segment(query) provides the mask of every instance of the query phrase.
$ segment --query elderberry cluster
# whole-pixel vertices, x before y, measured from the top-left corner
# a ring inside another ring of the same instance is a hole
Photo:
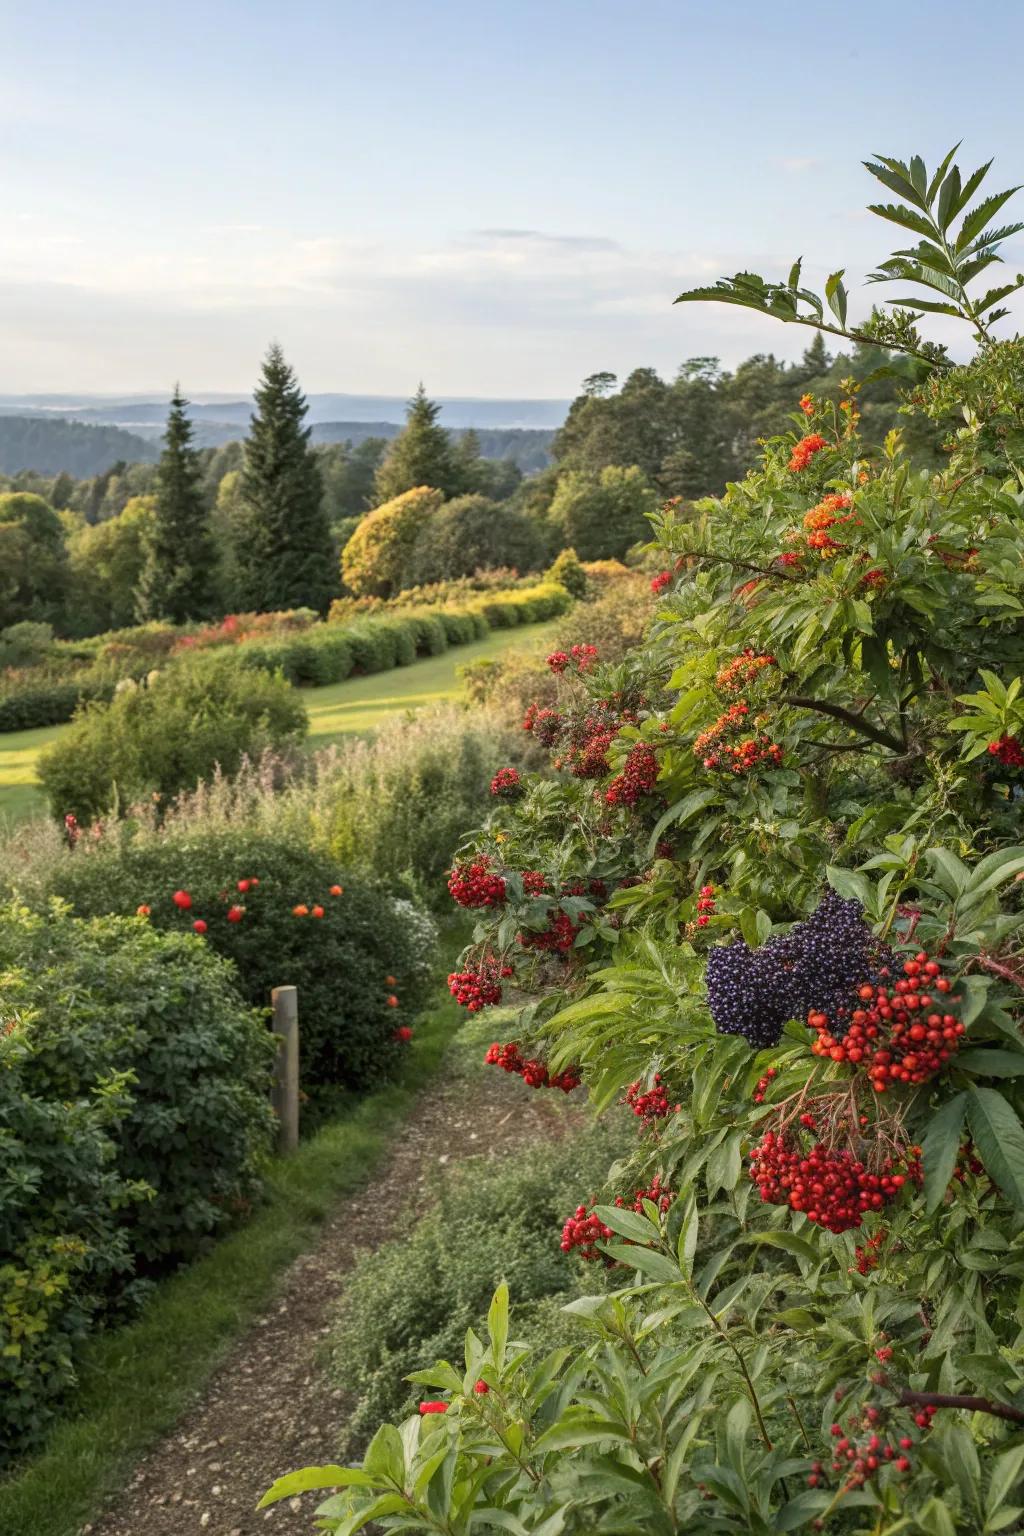
[[[578,1067],[570,1066],[560,1073],[552,1074],[544,1063],[536,1059],[525,1059],[521,1054],[518,1042],[510,1042],[503,1045],[495,1042],[489,1048],[485,1056],[485,1063],[499,1066],[502,1070],[521,1076],[528,1086],[535,1088],[550,1087],[569,1093],[580,1085],[581,1079]]]
[[[709,950],[706,977],[710,1012],[719,1033],[742,1035],[755,1047],[762,1048],[776,1044],[788,1019],[804,1019],[812,1010],[835,1016],[848,1003],[852,992],[867,980],[877,981],[883,967],[892,961],[891,952],[875,938],[857,901],[845,900],[829,889],[810,918],[794,926],[788,934],[772,938],[753,950],[741,938],[726,946],[715,946]]]
[[[454,900],[461,906],[467,908],[489,908],[503,904],[506,897],[505,881],[502,877],[493,873],[487,855],[482,855],[473,861],[456,864],[449,874],[448,889]]]

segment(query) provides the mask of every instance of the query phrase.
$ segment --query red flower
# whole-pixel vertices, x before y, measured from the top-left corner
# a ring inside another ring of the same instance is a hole
[[[799,407],[801,411],[808,416],[813,414],[814,406],[813,398],[809,393],[805,393],[799,400]]]
[[[172,901],[178,909],[184,911],[190,909],[192,905],[192,899],[189,893],[184,890],[178,890],[173,893]]]
[[[151,907],[145,904],[140,904],[136,910],[136,915],[142,917],[148,917],[151,912]]]
[[[311,910],[311,916],[314,918],[323,918],[325,914],[325,909],[320,905],[314,905]]]
[[[422,1415],[446,1413],[450,1405],[444,1401],[428,1401],[419,1403],[419,1413]]]
[[[201,935],[205,934],[208,929],[208,925],[204,919],[197,919],[192,924],[193,930],[196,934]]]
[[[478,1379],[473,1388],[474,1393],[478,1395],[484,1395],[488,1394],[490,1389],[487,1383],[482,1379]]]
[[[292,908],[293,915],[297,917],[304,917],[309,915],[309,909],[307,905],[303,904],[298,904]]]
[[[399,1006],[399,1000],[393,993],[387,997],[387,1007],[396,1008]]]
[[[673,578],[672,571],[664,570],[651,579],[650,586],[652,593],[658,595],[670,585]]]
[[[340,897],[343,893],[343,886],[336,884],[331,886],[329,894],[333,897]]]
[[[234,924],[241,922],[245,911],[244,907],[237,905],[232,905],[227,912],[227,921]]]

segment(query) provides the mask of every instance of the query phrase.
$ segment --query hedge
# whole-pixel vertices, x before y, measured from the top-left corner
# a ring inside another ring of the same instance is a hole
[[[74,1378],[75,1355],[90,1326],[139,1302],[151,1278],[199,1252],[213,1233],[254,1197],[271,1130],[267,1093],[272,1052],[265,1024],[242,999],[231,967],[191,934],[158,934],[139,919],[78,920],[59,909],[40,917],[9,907],[0,912],[0,1127],[5,1171],[0,1190],[0,1441],[9,1452],[34,1442]]]
[[[140,680],[155,667],[173,669],[189,658],[192,665],[205,665],[230,656],[238,667],[280,672],[295,686],[320,686],[341,682],[353,674],[383,671],[485,636],[490,629],[542,621],[564,612],[574,600],[561,584],[546,579],[534,585],[468,596],[451,606],[442,604],[390,609],[349,621],[319,623],[300,630],[285,629],[210,650],[199,650],[169,656],[111,641],[92,665],[80,665],[81,648],[76,648],[76,670],[66,673],[30,668],[0,686],[0,734],[66,722],[82,704],[110,701],[122,676]]]

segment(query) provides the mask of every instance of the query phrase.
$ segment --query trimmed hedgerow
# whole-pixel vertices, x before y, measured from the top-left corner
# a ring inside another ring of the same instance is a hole
[[[362,1090],[391,1076],[400,1058],[401,1042],[393,1039],[395,1028],[413,1017],[425,999],[424,934],[402,905],[364,879],[347,879],[330,856],[311,851],[300,837],[234,828],[217,834],[197,828],[179,835],[79,850],[56,870],[50,891],[69,900],[80,915],[149,908],[150,923],[162,929],[187,932],[198,922],[207,943],[234,963],[242,993],[254,1006],[267,1006],[274,986],[295,985],[299,995],[302,1085],[307,1092],[330,1085]],[[174,893],[188,897],[188,906],[175,904]]]
[[[76,1350],[91,1326],[138,1303],[151,1277],[192,1256],[255,1194],[272,1124],[267,1099],[271,1052],[266,1026],[242,999],[230,966],[190,935],[158,934],[142,921],[111,918],[82,922],[60,909],[41,916],[10,907],[0,912],[0,1122],[4,1164],[0,1199],[0,1444],[13,1451],[35,1440],[73,1379]]]

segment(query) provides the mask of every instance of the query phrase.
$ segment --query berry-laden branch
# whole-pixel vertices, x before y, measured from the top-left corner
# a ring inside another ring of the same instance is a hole
[[[905,744],[897,737],[881,728],[873,726],[859,715],[839,705],[806,696],[788,695],[781,695],[781,701],[794,707],[810,710],[840,721],[855,731],[880,745],[887,747],[894,752],[901,753],[905,752]]]
[[[1016,1423],[1024,1423],[1024,1410],[1006,1404],[998,1403],[979,1396],[948,1394],[917,1391],[902,1389],[899,1400],[901,1406],[912,1406],[941,1408],[945,1407],[980,1412]]]

